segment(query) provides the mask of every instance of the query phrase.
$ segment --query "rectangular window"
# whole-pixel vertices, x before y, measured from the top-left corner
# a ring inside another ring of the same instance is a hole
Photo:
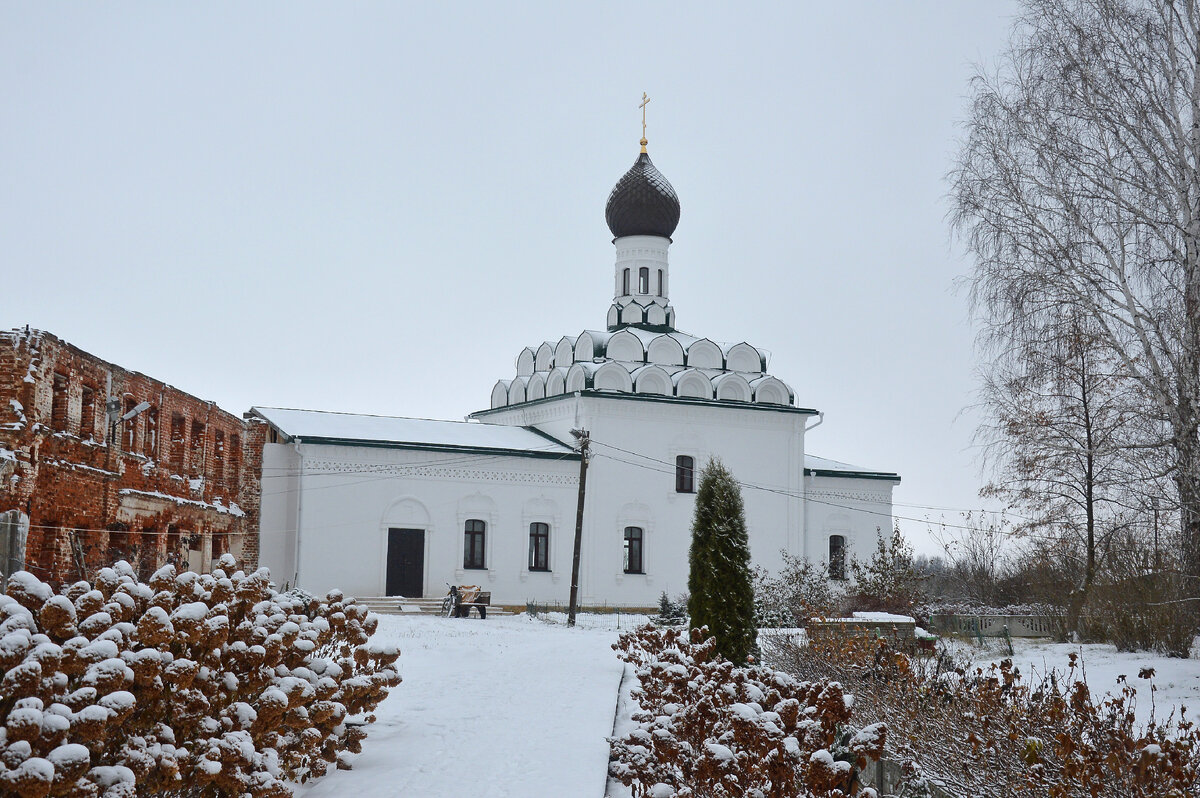
[[[229,483],[236,489],[240,487],[240,481],[241,457],[242,457],[240,436],[234,433],[230,438],[229,469]]]
[[[222,430],[214,430],[213,455],[213,480],[218,483],[224,481],[225,452],[225,436]]]
[[[657,272],[658,289],[657,296],[665,296],[664,291],[664,272],[661,268]]]
[[[627,268],[623,270],[622,291],[622,295],[630,295],[630,270]]]
[[[157,457],[158,431],[158,413],[157,408],[152,407],[144,412],[143,454],[153,459]]]
[[[836,580],[846,580],[845,541],[845,537],[841,535],[831,535],[829,539],[829,578]]]
[[[476,519],[466,520],[464,535],[464,569],[485,569],[485,541],[486,525],[484,521]]]
[[[536,522],[530,524],[529,539],[529,571],[548,571],[548,550],[549,524]]]
[[[681,455],[676,457],[676,493],[694,493],[694,457]]]
[[[93,388],[86,386],[82,387],[81,402],[80,437],[86,439],[94,439],[96,418],[95,413],[95,392]]]
[[[137,416],[134,415],[123,422],[124,426],[123,445],[126,452],[135,452],[137,427]],[[136,400],[131,397],[125,397],[123,405],[123,415],[128,415],[133,411],[137,404]]]
[[[52,430],[66,432],[68,423],[68,389],[69,381],[66,375],[54,372],[52,380],[51,426]]]
[[[649,270],[646,266],[639,269],[639,293],[644,295],[649,293]]]
[[[624,555],[623,560],[625,573],[643,574],[643,529],[638,527],[626,527],[624,531]]]
[[[205,425],[199,421],[193,420],[191,426],[190,474],[194,479],[203,476],[205,440]]]
[[[181,474],[184,467],[184,457],[186,445],[186,421],[181,414],[173,414],[171,419],[170,464],[175,474]]]

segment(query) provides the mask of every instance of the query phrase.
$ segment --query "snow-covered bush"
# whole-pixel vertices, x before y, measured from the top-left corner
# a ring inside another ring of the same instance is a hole
[[[659,615],[651,617],[651,621],[662,626],[681,626],[687,621],[687,603],[688,599],[686,595],[679,596],[673,601],[664,590],[659,598]]]
[[[875,791],[857,786],[857,775],[869,760],[878,759],[887,735],[883,724],[874,724],[856,733],[847,728],[852,702],[836,682],[800,682],[781,672],[758,666],[738,667],[716,655],[715,642],[704,629],[687,631],[646,627],[622,635],[614,647],[621,658],[635,667],[640,686],[631,693],[641,709],[632,717],[640,726],[624,737],[611,739],[610,775],[630,787],[635,798],[683,798],[687,796],[771,796],[775,798],[842,798],[873,795]]]
[[[805,558],[781,551],[783,565],[776,576],[761,568],[754,568],[754,593],[756,622],[759,627],[804,627],[814,617],[838,617],[848,613],[848,608],[844,607],[845,597],[840,590],[833,587],[827,575],[827,567],[823,564],[815,564]]]
[[[324,774],[331,763],[345,768],[342,751],[358,751],[365,731],[345,722],[347,716],[371,712],[399,680],[396,648],[369,643],[378,619],[336,590],[322,600],[275,593],[265,568],[246,575],[227,554],[212,574],[181,573],[166,565],[143,584],[127,562],[99,570],[94,583],[80,581],[57,592],[26,571],[13,575],[0,606],[0,794],[36,798],[51,796],[122,798],[126,796],[291,796],[285,780],[304,780]]]
[[[871,558],[864,563],[853,557],[850,569],[855,577],[850,607],[851,611],[880,611],[892,613],[910,614],[923,597],[922,577],[915,567],[912,548],[905,540],[897,524],[889,541],[880,535]]]
[[[1094,701],[1074,653],[1066,672],[1053,671],[1036,683],[1027,683],[1009,660],[983,670],[945,656],[921,658],[893,649],[887,640],[830,636],[803,642],[777,636],[764,646],[766,661],[802,679],[835,679],[855,694],[854,716],[862,722],[887,722],[886,756],[903,764],[905,795],[921,795],[928,784],[938,785],[951,795],[979,798],[1179,798],[1200,794],[1200,730],[1181,717],[1139,725],[1135,715],[1135,692],[1124,677],[1118,694]],[[1136,678],[1153,680],[1153,669],[1142,669]]]

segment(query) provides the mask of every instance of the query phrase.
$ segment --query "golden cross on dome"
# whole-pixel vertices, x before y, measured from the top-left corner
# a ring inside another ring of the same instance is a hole
[[[646,147],[648,143],[646,136],[646,107],[650,100],[645,92],[643,94],[642,103],[638,106],[642,111],[642,119],[643,135],[640,142],[641,146],[641,152],[646,154],[647,150]]]

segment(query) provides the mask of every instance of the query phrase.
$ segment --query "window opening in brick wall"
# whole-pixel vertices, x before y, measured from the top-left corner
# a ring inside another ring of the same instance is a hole
[[[625,573],[638,574],[643,573],[643,528],[629,526],[624,529],[624,549],[623,560]]]
[[[845,537],[841,535],[831,535],[829,538],[829,578],[836,580],[846,580],[846,546]]]
[[[676,457],[676,493],[694,493],[694,458],[690,456],[681,455]]]
[[[220,483],[224,481],[225,461],[225,433],[221,430],[214,430],[213,453],[213,478],[215,482]]]
[[[203,465],[205,438],[205,425],[199,421],[193,420],[191,426],[190,474],[194,479],[203,476]]]
[[[171,419],[170,464],[175,473],[181,474],[183,470],[186,444],[186,421],[181,414],[173,414]]]
[[[622,295],[630,295],[630,269],[627,268],[623,270],[622,287]]]
[[[658,292],[658,296],[664,296],[664,271],[660,268],[657,272]]]
[[[95,390],[87,385],[82,387],[81,398],[80,437],[86,439],[94,438],[96,417],[95,414]]]
[[[548,550],[549,528],[548,523],[535,522],[530,524],[529,533],[529,561],[528,570],[533,571],[548,571]]]
[[[486,522],[476,519],[470,519],[465,522],[464,539],[464,569],[485,569],[485,544]]]
[[[227,534],[218,534],[214,533],[212,539],[211,552],[213,562],[229,551],[229,543]]]
[[[644,295],[649,293],[649,268],[645,267],[641,267],[639,270],[639,293]]]
[[[55,431],[66,431],[68,423],[68,389],[69,381],[66,375],[54,372],[52,382],[51,428]]]
[[[229,468],[229,482],[234,487],[236,496],[236,491],[240,486],[240,475],[242,454],[240,436],[233,433],[230,437]]]
[[[148,457],[153,459],[157,457],[158,433],[158,412],[157,408],[152,407],[144,412],[143,453]]]
[[[140,581],[147,582],[160,565],[158,559],[160,555],[158,533],[158,528],[154,526],[142,528],[141,535],[141,545],[139,561],[135,565]]]
[[[181,565],[186,566],[186,552],[188,535],[178,524],[170,524],[167,528],[167,543],[166,562],[173,565],[182,570]]]
[[[137,422],[137,414],[124,421],[124,428],[123,443],[125,451],[131,453],[136,452]],[[137,404],[136,400],[131,397],[125,397],[123,414],[127,415],[133,412]]]

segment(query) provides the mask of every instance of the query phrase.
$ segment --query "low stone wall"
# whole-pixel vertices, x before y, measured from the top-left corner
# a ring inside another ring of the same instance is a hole
[[[853,618],[814,619],[809,622],[807,629],[808,638],[812,640],[833,637],[868,637],[872,639],[884,638],[890,641],[897,650],[908,651],[915,646],[915,621],[906,621],[876,620]]]

